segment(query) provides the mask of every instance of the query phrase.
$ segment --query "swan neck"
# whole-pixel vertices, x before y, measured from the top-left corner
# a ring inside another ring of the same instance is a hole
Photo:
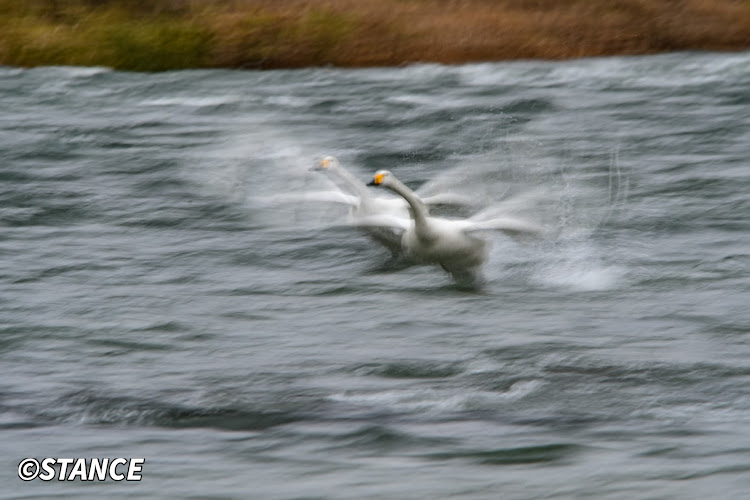
[[[412,209],[414,217],[415,223],[418,226],[422,226],[426,224],[426,220],[429,215],[428,211],[421,199],[409,188],[397,179],[391,179],[390,183],[387,187],[405,199]]]

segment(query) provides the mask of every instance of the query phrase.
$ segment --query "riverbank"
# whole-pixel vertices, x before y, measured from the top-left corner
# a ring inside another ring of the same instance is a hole
[[[280,0],[273,2],[254,0],[236,0],[220,4],[201,0],[0,0],[0,64],[15,66],[64,65],[103,66],[126,70],[149,71],[191,68],[292,68],[328,65],[347,67],[390,66],[421,62],[456,63],[518,59],[564,59],[593,56],[645,54],[681,50],[741,50],[750,48],[750,1],[746,0],[347,0]]]

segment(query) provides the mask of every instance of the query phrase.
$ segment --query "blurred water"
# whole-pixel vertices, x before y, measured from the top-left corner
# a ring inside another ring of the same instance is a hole
[[[3,446],[0,474],[7,498],[422,498],[519,499],[745,498],[750,488],[750,275],[750,166],[750,54],[677,54],[648,57],[357,70],[320,69],[264,72],[194,71],[141,74],[77,68],[0,69],[0,222],[0,287],[0,424]],[[557,233],[543,242],[523,245],[493,234],[486,284],[478,290],[458,289],[438,267],[390,268],[386,253],[345,223],[344,208],[317,203],[260,203],[267,195],[327,189],[324,178],[307,170],[316,158],[333,153],[362,180],[387,167],[412,187],[463,190],[486,202],[518,189],[546,188]],[[23,457],[146,457],[141,483],[22,482],[15,473]]]

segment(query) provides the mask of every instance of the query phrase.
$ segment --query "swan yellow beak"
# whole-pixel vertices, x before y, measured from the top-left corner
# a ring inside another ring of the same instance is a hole
[[[374,175],[373,180],[367,185],[376,185],[374,186],[381,185],[384,180],[385,176],[386,175],[382,173],[378,173]]]
[[[309,171],[315,171],[324,170],[329,168],[331,163],[331,160],[326,158],[322,158],[324,159],[317,160],[312,167],[310,167]]]

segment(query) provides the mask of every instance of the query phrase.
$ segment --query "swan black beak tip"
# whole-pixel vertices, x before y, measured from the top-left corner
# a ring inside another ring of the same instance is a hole
[[[377,186],[377,185],[373,179],[372,181],[371,181],[365,185],[369,186]]]

